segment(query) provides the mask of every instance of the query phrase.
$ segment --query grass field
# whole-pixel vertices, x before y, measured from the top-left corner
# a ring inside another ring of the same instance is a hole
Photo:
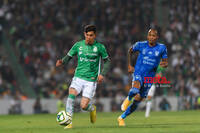
[[[62,126],[58,125],[56,121],[56,114],[28,115],[4,115],[0,116],[0,133],[68,133],[125,133],[200,133],[200,111],[182,111],[180,112],[152,112],[150,118],[146,119],[144,116],[144,112],[137,112],[126,118],[126,127],[118,127],[116,120],[120,113],[98,113],[97,120],[96,124],[90,124],[89,117],[89,113],[76,113],[74,116],[73,125],[73,129],[64,130]]]

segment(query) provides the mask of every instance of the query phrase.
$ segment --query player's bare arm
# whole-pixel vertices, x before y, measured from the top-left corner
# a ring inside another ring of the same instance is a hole
[[[67,55],[61,59],[57,60],[56,65],[56,67],[58,67],[68,63],[71,59],[73,57],[71,57]]]
[[[134,72],[134,68],[131,64],[131,58],[133,53],[132,48],[133,47],[129,48],[128,53],[128,71],[129,73],[133,73]]]
[[[164,58],[166,59],[161,59],[160,66],[164,68],[168,67],[168,58]]]
[[[58,61],[57,59],[56,66],[57,67],[61,66],[63,62],[62,61],[60,58]]]
[[[99,83],[99,84],[103,82],[104,78],[104,76],[100,74],[98,77],[97,81],[98,80],[97,82]]]
[[[133,87],[140,89],[141,86],[139,81],[133,81]]]

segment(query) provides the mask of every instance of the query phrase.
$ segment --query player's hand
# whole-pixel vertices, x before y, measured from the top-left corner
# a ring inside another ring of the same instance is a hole
[[[168,66],[168,62],[166,61],[161,61],[160,64],[161,67],[166,68]]]
[[[135,69],[134,68],[133,66],[129,65],[128,66],[128,73],[133,73]]]
[[[99,75],[97,80],[99,84],[103,82],[104,76],[103,75]]]
[[[61,66],[63,62],[62,61],[60,58],[58,61],[57,59],[56,66],[57,67]]]
[[[162,73],[157,73],[155,77],[162,77]]]

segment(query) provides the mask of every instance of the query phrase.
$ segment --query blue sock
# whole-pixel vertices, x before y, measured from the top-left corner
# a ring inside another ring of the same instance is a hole
[[[136,110],[140,102],[141,101],[138,101],[134,100],[133,102],[126,110],[121,116],[121,118],[125,119],[126,117]]]
[[[128,100],[131,101],[134,96],[138,93],[139,93],[139,89],[134,87],[132,87],[129,92],[128,96]]]

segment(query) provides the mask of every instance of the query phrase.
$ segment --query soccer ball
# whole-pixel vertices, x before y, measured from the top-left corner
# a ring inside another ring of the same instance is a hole
[[[63,126],[65,126],[71,123],[72,119],[71,115],[67,112],[63,111],[61,111],[57,114],[57,118],[56,119],[59,124]]]

